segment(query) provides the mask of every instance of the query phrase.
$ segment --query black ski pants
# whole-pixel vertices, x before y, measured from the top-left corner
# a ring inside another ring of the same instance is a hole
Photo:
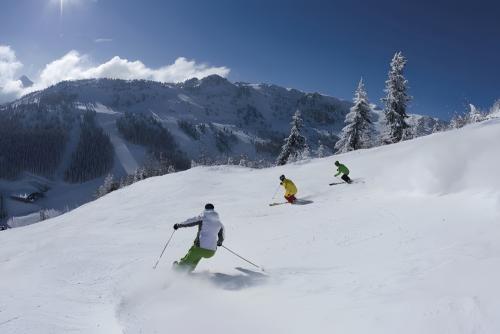
[[[348,175],[344,174],[341,176],[341,179],[348,183],[351,183],[352,181],[349,177]]]

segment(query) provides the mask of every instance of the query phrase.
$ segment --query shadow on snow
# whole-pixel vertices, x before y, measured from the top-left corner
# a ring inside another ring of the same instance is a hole
[[[222,289],[227,290],[241,290],[263,284],[268,280],[268,275],[258,272],[238,267],[234,269],[238,269],[241,273],[233,274],[217,273],[205,272],[193,273],[190,275],[197,278],[201,278],[208,281],[212,284]]]

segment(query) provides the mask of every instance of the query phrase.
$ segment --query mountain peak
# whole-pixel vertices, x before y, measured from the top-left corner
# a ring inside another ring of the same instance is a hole
[[[22,75],[19,79],[19,81],[21,81],[23,88],[27,88],[32,87],[34,83],[25,75]]]
[[[213,74],[203,78],[200,81],[202,85],[234,85],[228,81],[229,80],[217,74]]]

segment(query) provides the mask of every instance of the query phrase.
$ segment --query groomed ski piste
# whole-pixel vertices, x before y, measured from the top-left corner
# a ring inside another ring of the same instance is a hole
[[[1,334],[26,333],[253,333],[437,333],[500,333],[500,174],[500,119],[494,120],[397,144],[273,168],[257,170],[237,167],[198,167],[184,172],[148,179],[112,193],[59,217],[38,224],[0,232],[0,330]],[[177,230],[156,271],[151,269],[172,231],[172,225],[200,213],[207,202],[213,202],[226,228],[226,246],[265,268],[265,275],[220,247],[213,258],[201,262],[192,276],[172,272],[170,264],[185,254],[196,234],[196,228]],[[282,173],[291,178],[299,188],[298,197],[313,202],[307,205],[282,205],[270,207],[269,203],[282,200],[282,194],[271,200]],[[352,177],[365,182],[332,186],[335,159],[350,167]],[[251,270],[245,273],[235,267]]]

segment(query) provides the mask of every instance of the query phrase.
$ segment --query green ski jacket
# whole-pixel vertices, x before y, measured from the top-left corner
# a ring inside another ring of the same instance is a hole
[[[349,175],[347,174],[349,174],[349,170],[345,165],[341,164],[340,163],[337,169],[337,174],[335,174],[335,177],[341,174]]]

